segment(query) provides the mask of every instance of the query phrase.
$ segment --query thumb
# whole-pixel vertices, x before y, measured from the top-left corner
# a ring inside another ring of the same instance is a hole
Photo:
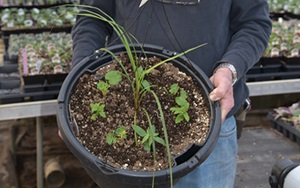
[[[209,95],[210,100],[213,101],[217,101],[221,99],[220,95],[219,97],[218,95],[217,88],[215,88]]]

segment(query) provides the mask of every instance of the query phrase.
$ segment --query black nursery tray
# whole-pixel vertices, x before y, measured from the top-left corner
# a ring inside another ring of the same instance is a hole
[[[38,75],[22,76],[22,86],[24,90],[24,92],[31,92],[55,90],[59,90],[63,82],[67,75],[68,74],[48,74],[44,75]]]
[[[282,57],[272,58],[262,57],[259,62],[261,66],[262,72],[263,73],[273,73],[282,72],[284,69],[284,65],[282,59]]]
[[[65,25],[67,26],[59,27],[42,27],[34,26],[30,27],[22,28],[17,27],[13,28],[2,27],[1,29],[3,36],[8,36],[12,34],[27,33],[34,33],[51,32],[55,32],[53,33],[61,32],[65,32],[70,33],[72,28],[72,26],[70,25]]]
[[[247,73],[246,76],[247,82],[268,81],[278,80],[289,79],[295,79],[300,78],[300,58],[296,58],[284,59],[280,57],[276,58],[270,58],[262,57],[259,62],[254,65]]]
[[[289,79],[293,79],[300,78],[300,71],[297,71],[293,72],[283,72],[265,73],[251,74],[247,74],[246,77],[247,82],[251,82],[266,81],[280,80]]]
[[[289,72],[293,72],[298,71],[300,72],[300,59],[299,57],[297,58],[286,58],[284,62],[285,71]]]
[[[274,112],[270,112],[268,115],[268,117],[272,122],[272,128],[276,129],[277,131],[281,133],[286,137],[290,139],[291,141],[296,142],[300,145],[300,131],[296,129],[293,125],[285,122],[279,119],[277,120],[274,119]]]
[[[247,74],[249,75],[254,74],[258,74],[262,73],[262,66],[260,62],[259,62],[255,64],[252,68],[248,70]]]
[[[0,104],[6,104],[11,103],[31,101],[46,100],[56,99],[58,96],[61,87],[64,80],[67,75],[68,74],[56,74],[52,75],[42,75],[26,76],[22,76],[21,79],[22,79],[21,84],[19,83],[18,87],[13,89],[11,84],[7,83],[7,82],[11,80],[6,80],[2,82],[1,83],[2,86],[11,86],[11,87],[0,88]],[[5,81],[5,85],[3,84]],[[20,78],[19,81],[20,82]]]
[[[5,104],[21,102],[32,101],[49,100],[58,98],[59,90],[52,90],[54,91],[49,91],[31,92],[25,93],[21,91],[18,93],[12,93],[4,94],[0,94],[0,104]]]

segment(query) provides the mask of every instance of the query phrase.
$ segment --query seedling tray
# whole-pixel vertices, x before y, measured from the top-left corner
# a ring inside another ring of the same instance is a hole
[[[59,90],[63,82],[67,75],[68,74],[50,74],[46,75],[38,75],[26,76],[22,76],[22,87],[25,93],[26,92],[35,92],[44,91],[55,90]]]
[[[247,74],[249,75],[254,74],[258,74],[262,73],[262,64],[259,62],[255,64],[252,68],[248,70]]]
[[[41,74],[37,74],[39,75],[34,75],[24,76],[23,74],[22,78],[24,82],[24,85],[41,84],[47,84],[58,83],[62,83],[66,77],[68,75],[66,74],[47,74],[43,75]]]
[[[278,72],[270,73],[252,74],[247,74],[246,76],[247,82],[251,82],[266,81],[278,80],[289,79],[293,79],[300,78],[300,71],[297,71],[293,72]]]
[[[67,74],[57,74],[53,75],[45,75],[23,76],[24,77],[14,79],[10,78],[0,79],[0,104],[4,104],[22,102],[30,101],[47,100],[56,99],[57,97],[63,82]]]
[[[58,96],[59,90],[52,90],[54,91],[49,91],[31,92],[26,93],[22,92],[18,93],[0,94],[0,104],[16,103],[19,102],[34,101],[47,100],[56,99]]]
[[[262,73],[275,73],[280,72],[284,70],[283,62],[281,58],[265,58],[265,57],[260,59],[261,69],[262,67]]]
[[[272,122],[272,128],[273,128],[292,141],[295,142],[300,145],[300,131],[297,130],[292,124],[288,123],[285,122],[279,119],[277,120],[274,119],[274,112],[270,112],[268,115],[268,117]]]
[[[300,58],[286,58],[285,61],[284,65],[285,71],[289,72],[293,72],[298,71],[300,72]]]

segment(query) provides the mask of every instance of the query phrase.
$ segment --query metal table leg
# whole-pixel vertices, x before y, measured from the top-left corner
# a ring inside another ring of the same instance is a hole
[[[43,188],[44,183],[43,182],[43,127],[42,118],[40,117],[36,117],[36,142],[37,160],[37,188]]]

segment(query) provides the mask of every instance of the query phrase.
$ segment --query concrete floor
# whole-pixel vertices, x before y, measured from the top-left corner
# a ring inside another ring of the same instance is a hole
[[[300,164],[300,147],[297,143],[293,142],[279,134],[279,133],[270,128],[256,127],[254,128],[245,128],[243,131],[243,135],[238,142],[239,148],[237,159],[237,171],[235,187],[238,188],[266,188],[270,187],[268,180],[271,173],[272,168],[276,162],[282,159],[288,159]]]
[[[272,168],[277,161],[283,159],[289,159],[300,164],[300,146],[296,143],[291,141],[272,128],[270,122],[266,117],[266,114],[262,113],[250,113],[247,117],[247,121],[242,133],[242,137],[238,140],[239,150],[237,158],[237,171],[235,188],[266,188],[270,187],[268,181]],[[73,181],[66,181],[64,187],[69,187],[76,188],[79,184],[82,188],[82,184],[79,182],[70,186],[66,185],[74,181],[74,178],[79,181],[80,179],[79,175],[71,172],[75,171],[80,172],[81,177],[86,176],[84,184],[87,185],[87,181],[93,183],[86,175],[85,171],[79,167],[80,163],[74,158],[71,163],[76,166],[77,170],[72,169],[66,166],[65,167],[67,179],[73,179]],[[47,122],[51,121],[54,125],[49,129],[43,129],[51,139],[45,136],[44,141],[44,145],[49,146],[52,148],[58,148],[58,145],[62,145],[65,152],[64,146],[57,136],[57,128],[54,121],[48,119]],[[7,145],[9,138],[9,127],[14,123],[13,121],[7,122],[0,122],[0,142],[3,146],[10,147]],[[12,186],[5,186],[8,181],[10,181],[10,185],[12,185],[16,177],[10,177],[0,172],[0,188],[11,188]],[[5,152],[2,151],[0,155],[0,167],[11,167],[11,165],[7,165],[9,155],[5,155]],[[31,153],[27,154],[32,160],[30,164],[35,165],[35,153],[34,148],[30,148]],[[27,137],[35,139],[35,129],[33,129]],[[30,177],[26,176],[25,177],[34,179],[30,181],[34,184],[36,176],[35,175]],[[62,150],[56,150],[55,154],[58,155]],[[2,158],[6,159],[6,165],[1,165],[4,161]],[[87,187],[96,187],[95,185],[91,184]],[[5,177],[7,182],[3,182],[3,177]],[[34,124],[31,120],[28,124]],[[9,172],[15,172],[12,168]],[[47,157],[47,151],[44,156]],[[32,139],[33,144],[36,143]],[[68,153],[64,153],[65,156]]]
[[[273,167],[279,160],[288,159],[295,163],[300,164],[300,145],[290,140],[277,131],[271,127],[271,122],[267,118],[266,114],[258,111],[249,113],[246,119],[247,120],[242,132],[242,137],[238,140],[238,144],[239,148],[237,159],[237,171],[236,175],[235,188],[269,188],[270,186],[268,181],[271,171]]]

